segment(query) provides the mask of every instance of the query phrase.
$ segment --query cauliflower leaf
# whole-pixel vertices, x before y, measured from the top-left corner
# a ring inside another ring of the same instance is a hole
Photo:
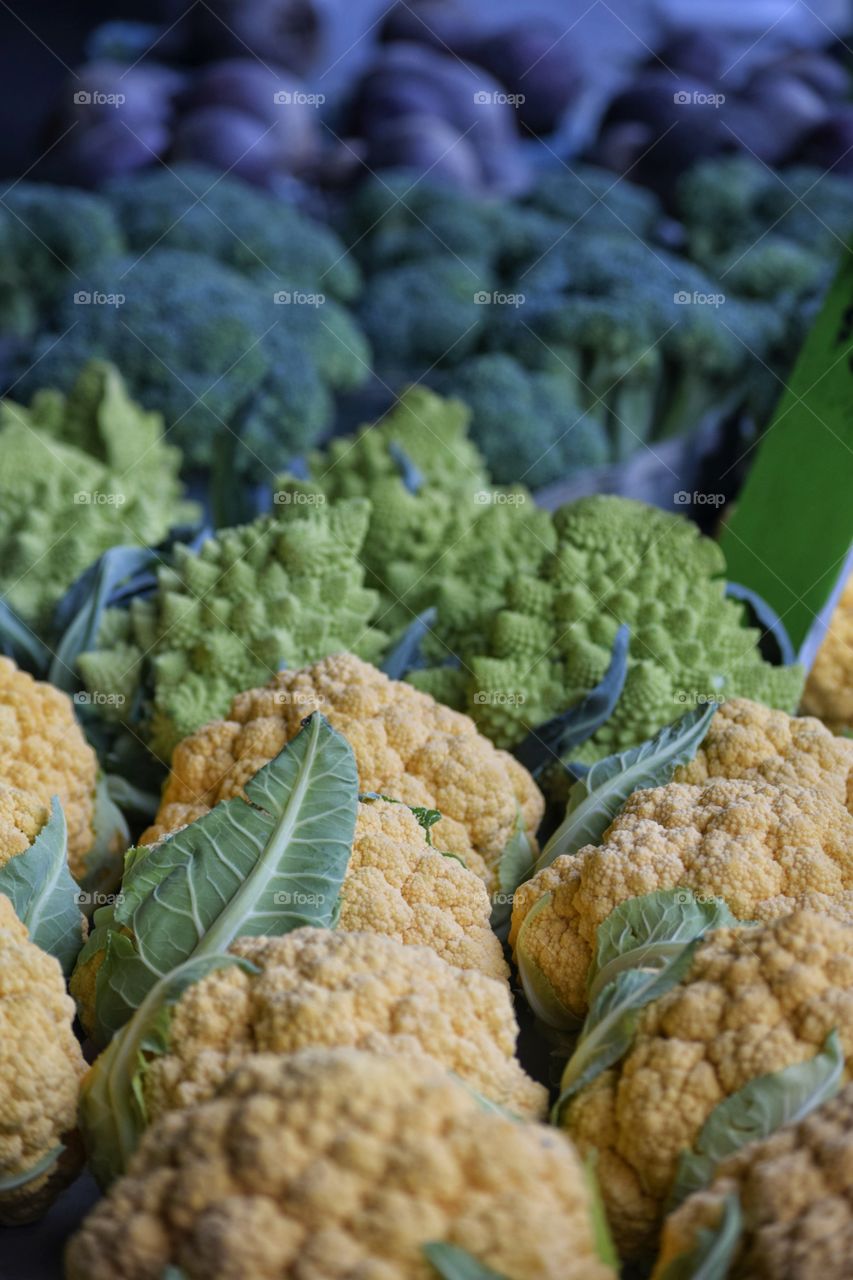
[[[75,977],[84,987],[88,970],[96,965],[96,1038],[105,1041],[126,1022],[157,981],[192,957],[224,952],[237,936],[280,935],[303,925],[329,926],[334,922],[339,894],[352,849],[358,801],[358,776],[351,746],[322,715],[314,714],[294,740],[245,784],[245,798],[233,797],[156,845],[128,852],[121,892],[113,905],[95,914],[96,928],[80,956]]]
[[[442,1280],[507,1280],[504,1276],[480,1262],[464,1249],[445,1242],[429,1242],[422,1246],[423,1254]]]
[[[0,892],[8,897],[18,917],[27,927],[30,941],[58,960],[66,977],[70,974],[82,945],[81,913],[77,898],[78,888],[70,873],[67,858],[67,827],[63,811],[58,799],[53,797],[50,817],[29,848],[13,857],[0,870]]]
[[[713,1178],[717,1166],[749,1143],[768,1137],[783,1125],[795,1124],[838,1092],[844,1071],[844,1055],[837,1032],[833,1030],[827,1037],[820,1052],[811,1059],[755,1078],[716,1106],[704,1124],[692,1150],[682,1153],[669,1207],[674,1209],[690,1195],[706,1187]]]
[[[699,1230],[695,1247],[671,1261],[660,1280],[726,1280],[739,1245],[743,1226],[742,1212],[736,1195],[726,1197],[723,1215],[719,1228],[715,1231],[705,1227]]]

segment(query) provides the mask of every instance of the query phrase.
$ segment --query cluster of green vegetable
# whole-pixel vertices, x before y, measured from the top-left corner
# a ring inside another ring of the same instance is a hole
[[[171,442],[183,450],[187,467],[214,469],[226,486],[253,480],[268,484],[273,470],[316,439],[334,420],[334,392],[359,386],[369,374],[371,357],[365,337],[347,309],[360,289],[360,272],[333,231],[242,182],[187,165],[128,177],[96,194],[24,182],[14,185],[0,213],[0,263],[5,379],[24,399],[43,386],[69,391],[83,362],[95,356],[117,364],[133,397],[164,415]]]
[[[741,157],[699,164],[682,180],[674,223],[651,192],[586,166],[547,173],[520,202],[490,201],[402,175],[367,183],[348,207],[342,230],[367,275],[358,310],[384,382],[397,386],[401,377],[425,377],[441,391],[462,397],[473,409],[473,435],[499,481],[541,486],[581,468],[624,459],[637,449],[742,409],[764,423],[778,393],[778,380],[791,365],[853,222],[853,203],[845,179],[802,169],[780,180],[763,164]]]

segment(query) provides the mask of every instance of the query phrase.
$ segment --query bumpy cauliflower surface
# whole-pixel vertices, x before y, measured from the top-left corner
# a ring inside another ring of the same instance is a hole
[[[75,1176],[83,1160],[75,1135],[78,1089],[86,1066],[72,1027],[75,1006],[67,995],[59,963],[28,940],[27,931],[16,915],[8,898],[0,893],[0,1186],[20,1178],[20,1186],[0,1190],[0,1224],[13,1224],[36,1219],[62,1187]],[[32,1179],[25,1178],[29,1170],[39,1170]]]
[[[0,783],[0,869],[13,857],[29,848],[48,819],[50,811],[48,806],[31,793]]]
[[[537,963],[565,1004],[578,1015],[586,1009],[586,982],[598,927],[616,906],[632,897],[681,886],[697,894],[722,898],[740,920],[770,920],[806,904],[842,919],[853,919],[853,816],[829,792],[818,787],[775,786],[764,781],[715,778],[703,785],[677,783],[634,793],[609,828],[600,846],[587,845],[575,855],[563,855],[515,892],[510,940],[514,947],[527,914],[546,891],[553,896],[531,921],[524,938],[525,952]]]
[[[385,795],[405,803],[440,810],[443,818],[431,829],[434,845],[463,857],[465,864],[491,883],[493,869],[514,830],[519,808],[532,838],[544,813],[544,800],[529,773],[508,754],[498,750],[480,734],[467,716],[450,710],[405,683],[393,681],[376,668],[350,654],[338,654],[300,670],[283,670],[267,686],[237,695],[226,720],[210,723],[177,746],[156,826],[168,831],[188,820],[180,815],[190,808],[195,816],[224,799],[239,794],[245,782],[284,747],[298,732],[304,718],[319,709],[349,741],[355,754],[361,790]]]
[[[718,708],[701,747],[694,760],[676,772],[674,781],[702,784],[713,778],[762,779],[775,785],[822,786],[853,813],[853,741],[835,735],[814,717],[794,716],[746,699],[730,699]]]
[[[668,1263],[697,1246],[699,1230],[718,1228],[728,1195],[738,1195],[744,1224],[739,1246],[728,1274],[734,1280],[839,1280],[849,1274],[853,1247],[853,1089],[851,1085],[799,1123],[785,1127],[766,1140],[752,1144],[721,1165],[709,1189],[695,1194],[666,1219],[654,1280],[662,1280]]]
[[[461,1077],[483,1095],[526,1118],[541,1118],[547,1105],[547,1090],[526,1076],[514,1054],[518,1030],[508,986],[475,972],[453,968],[425,947],[408,947],[374,934],[303,928],[281,938],[241,939],[230,948],[260,970],[251,975],[236,967],[218,970],[187,990],[171,1015],[169,1054],[154,1058],[143,1079],[148,1117],[209,1098],[227,1074],[251,1054],[262,1052],[289,1053],[311,1046],[348,1046],[373,1052],[425,1056]]]
[[[835,731],[853,730],[853,575],[851,575],[833,614],[827,634],[818,653],[806,683],[802,706],[809,714],[820,717]]]
[[[359,804],[353,847],[342,888],[339,926],[342,930],[384,935],[402,944],[429,948],[455,968],[478,970],[487,976],[506,980],[509,974],[500,943],[490,927],[490,897],[480,878],[454,858],[446,856],[427,843],[425,832],[407,806],[379,800]],[[77,965],[70,984],[84,1027],[91,1031],[96,1022],[97,976],[104,954],[98,950],[85,963]],[[208,811],[207,806],[166,805],[159,816],[162,824],[148,829],[141,843],[152,843]]]
[[[171,1262],[190,1280],[399,1280],[434,1280],[435,1273],[422,1254],[423,1244],[443,1240],[463,1248],[510,1280],[604,1280],[614,1274],[596,1255],[583,1170],[570,1144],[561,1133],[540,1125],[518,1123],[483,1108],[462,1084],[426,1061],[337,1049],[305,1051],[285,1058],[259,1055],[234,1072],[211,1102],[163,1116],[146,1135],[127,1173],[95,1209],[67,1250],[68,1280],[154,1280]]]
[[[685,980],[642,1012],[634,1045],[620,1063],[598,1076],[564,1108],[562,1121],[583,1155],[598,1150],[598,1174],[610,1222],[619,1249],[629,1256],[650,1247],[676,1173],[680,1151],[692,1147],[706,1119],[717,1104],[756,1077],[813,1058],[834,1028],[847,1057],[853,1052],[853,927],[806,909],[761,927],[716,930],[699,946]]]
[[[87,743],[75,717],[71,700],[57,688],[22,671],[8,658],[0,657],[0,781],[31,797],[26,803],[30,818],[22,831],[28,835],[38,814],[37,805],[44,805],[45,811],[27,844],[47,818],[51,798],[57,795],[63,808],[68,830],[69,863],[72,874],[81,880],[86,870],[86,856],[96,839],[93,825],[97,766],[96,754]],[[10,851],[16,853],[23,850],[19,847]],[[3,811],[9,813],[4,800]]]

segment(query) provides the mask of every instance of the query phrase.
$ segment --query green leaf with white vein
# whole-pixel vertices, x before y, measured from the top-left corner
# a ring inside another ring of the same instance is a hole
[[[83,943],[82,918],[78,897],[78,888],[69,871],[67,859],[67,826],[58,798],[53,797],[50,817],[29,848],[11,858],[0,870],[0,892],[9,898],[18,916],[27,927],[31,941],[58,959],[66,976],[70,973]]]
[[[827,1038],[820,1052],[809,1060],[756,1078],[717,1105],[704,1124],[693,1149],[682,1153],[669,1208],[674,1208],[690,1195],[708,1185],[713,1178],[718,1165],[748,1144],[768,1137],[784,1125],[795,1124],[836,1094],[840,1086],[844,1069],[844,1056],[837,1033],[834,1029]]]
[[[96,979],[97,1032],[102,1042],[122,1026],[157,981],[192,957],[224,952],[238,936],[279,936],[301,926],[331,927],[352,847],[358,804],[358,777],[351,745],[320,714],[313,715],[293,741],[244,786],[246,797],[224,801],[198,820],[148,849],[130,851],[120,894],[113,909],[95,914],[95,934],[79,958],[82,965],[100,950],[104,955]]]

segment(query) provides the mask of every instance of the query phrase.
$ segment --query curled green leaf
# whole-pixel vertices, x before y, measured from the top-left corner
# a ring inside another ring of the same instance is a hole
[[[81,906],[78,901],[78,888],[69,871],[67,857],[67,827],[59,800],[55,796],[51,803],[51,815],[29,848],[11,858],[0,870],[0,892],[9,898],[17,915],[27,927],[31,941],[58,959],[67,977],[70,973],[83,943]]]

